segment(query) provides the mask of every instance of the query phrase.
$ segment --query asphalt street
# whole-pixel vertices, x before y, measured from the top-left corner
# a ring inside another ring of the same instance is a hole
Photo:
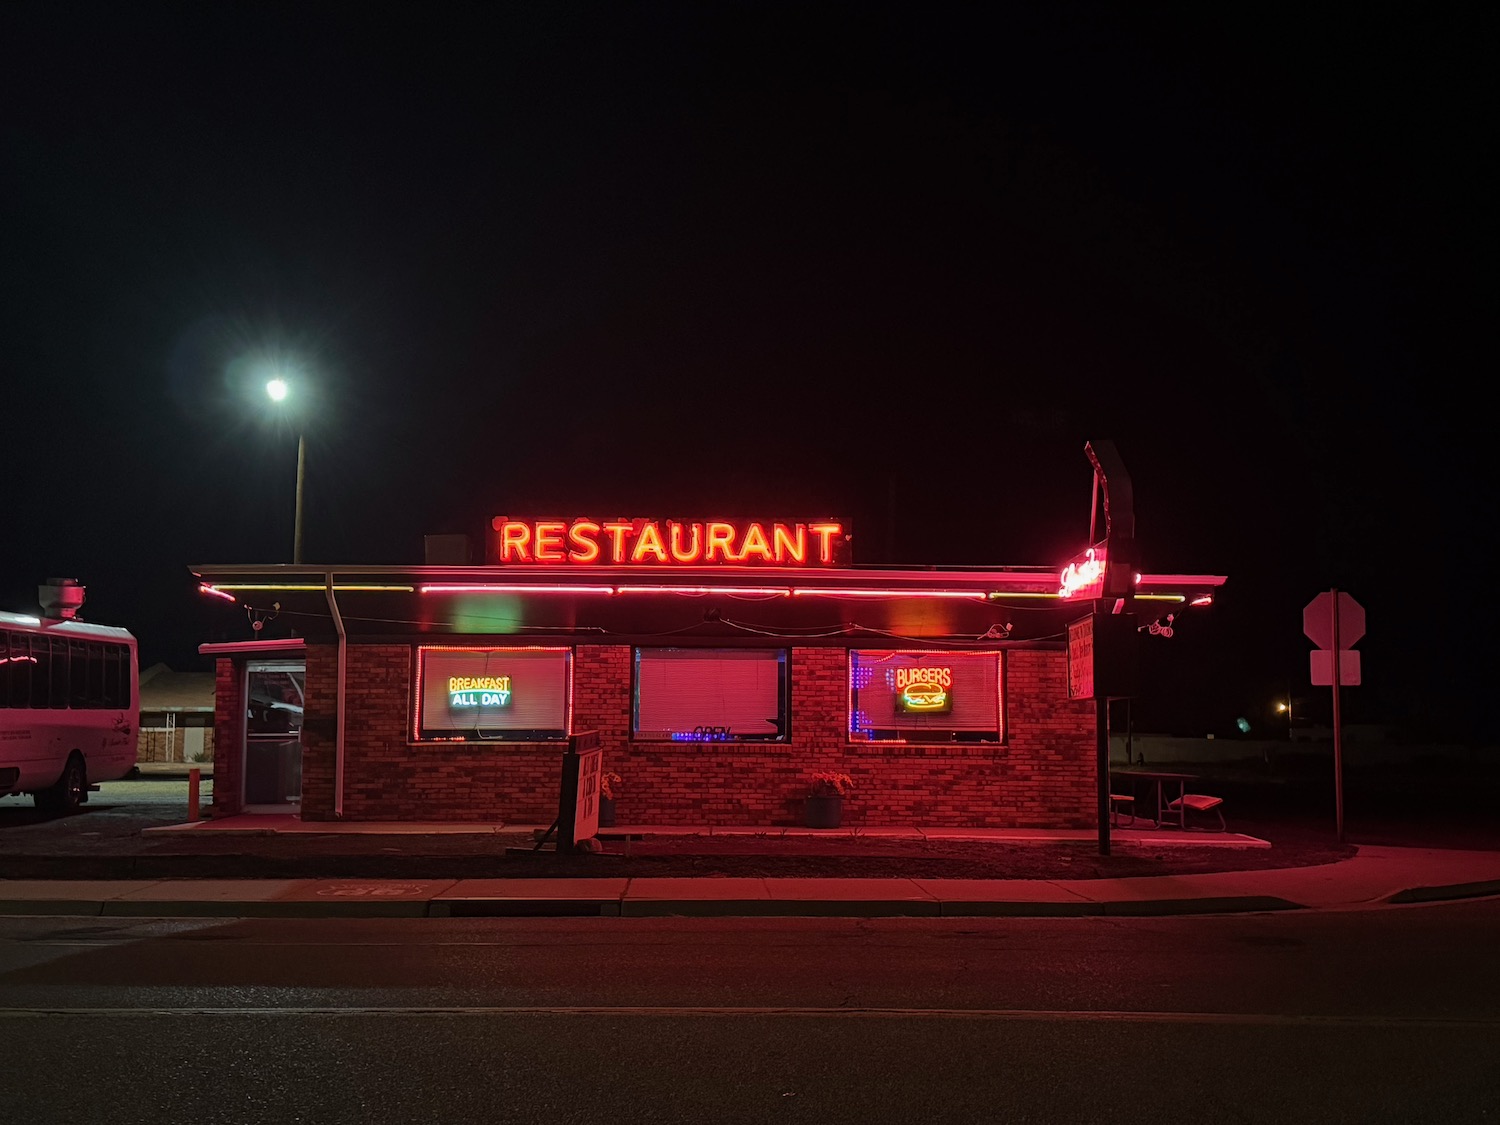
[[[0,1026],[17,1120],[142,1122],[377,1121],[1202,1121],[1486,1121],[1500,1102],[1500,971],[1491,955],[1500,926],[1500,901],[1329,913],[1176,919],[760,920],[661,919],[120,921],[19,918],[0,920]]]

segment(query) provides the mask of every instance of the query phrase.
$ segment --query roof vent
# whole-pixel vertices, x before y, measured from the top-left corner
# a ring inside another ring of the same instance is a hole
[[[39,602],[43,612],[43,616],[49,619],[74,619],[85,600],[86,588],[75,579],[67,578],[49,578],[46,583],[38,587]]]

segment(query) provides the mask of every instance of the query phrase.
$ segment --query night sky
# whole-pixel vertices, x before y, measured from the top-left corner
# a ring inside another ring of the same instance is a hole
[[[1345,695],[1349,720],[1394,723],[1430,737],[1494,740],[1485,707],[1497,615],[1484,561],[1495,556],[1491,441],[1496,177],[1492,8],[1185,6],[546,3],[519,5],[7,5],[0,14],[0,348],[7,455],[0,607],[31,612],[45,576],[74,576],[89,586],[85,616],[135,631],[145,662],[199,669],[196,643],[250,632],[194,592],[191,564],[291,561],[297,425],[307,433],[306,560],[321,563],[420,563],[425,533],[479,530],[493,514],[845,516],[858,563],[1060,565],[1087,543],[1091,478],[1084,443],[1113,440],[1133,477],[1143,569],[1228,574],[1220,603],[1153,647],[1141,721],[1164,730],[1275,729],[1270,701],[1287,693],[1314,710],[1328,694],[1309,687],[1300,608],[1321,589],[1349,589],[1369,610],[1364,685]],[[280,420],[262,390],[273,369],[286,373],[304,413]]]

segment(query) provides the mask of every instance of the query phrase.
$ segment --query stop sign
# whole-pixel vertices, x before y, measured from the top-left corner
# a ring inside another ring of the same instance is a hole
[[[1304,609],[1304,633],[1321,649],[1333,648],[1333,618],[1336,603],[1339,622],[1339,645],[1346,649],[1354,645],[1365,634],[1365,610],[1348,592],[1338,592],[1335,599],[1335,591],[1325,591],[1313,599]]]

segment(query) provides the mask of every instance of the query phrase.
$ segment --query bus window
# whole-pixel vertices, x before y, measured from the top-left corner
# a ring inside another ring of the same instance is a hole
[[[112,685],[107,697],[107,705],[113,708],[126,708],[130,707],[131,688],[133,673],[130,650],[124,646],[109,646],[106,655],[107,665],[113,669]]]
[[[68,642],[70,677],[69,678],[69,707],[76,709],[82,709],[89,706],[88,686],[88,642],[72,640]]]
[[[8,708],[10,704],[10,684],[12,677],[12,664],[10,656],[10,634],[0,629],[0,708]]]
[[[47,637],[31,636],[30,641],[30,660],[31,666],[29,706],[33,708],[45,708],[49,706],[50,698],[51,655],[50,641]]]
[[[30,705],[32,666],[30,650],[30,636],[22,633],[10,634],[9,645],[10,660],[8,666],[8,678],[10,683],[9,698],[9,706],[15,708],[24,708]]]
[[[111,708],[124,706],[117,702],[119,695],[119,681],[121,665],[119,646],[105,645],[102,652],[101,685],[101,695],[103,706]]]
[[[65,638],[53,637],[51,645],[50,680],[50,693],[49,706],[53,709],[66,708],[69,702],[70,688],[69,665],[69,643]]]

